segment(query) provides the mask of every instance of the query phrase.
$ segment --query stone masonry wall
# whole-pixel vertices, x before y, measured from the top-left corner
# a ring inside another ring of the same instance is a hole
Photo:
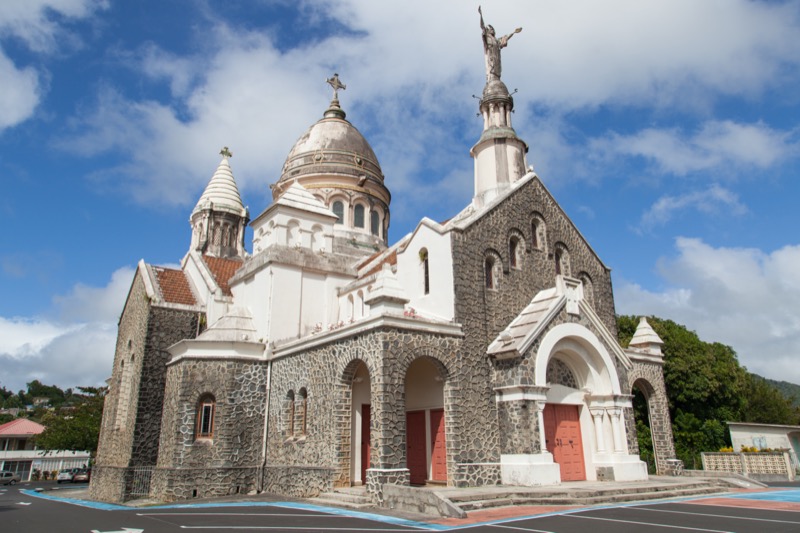
[[[469,416],[462,419],[468,423],[453,429],[459,434],[463,444],[454,460],[460,463],[497,463],[501,450],[493,387],[499,384],[527,379],[523,374],[502,372],[505,362],[495,367],[486,354],[488,345],[530,302],[539,291],[554,287],[556,282],[555,245],[561,242],[568,250],[571,276],[588,275],[592,282],[592,300],[595,310],[609,331],[616,335],[616,327],[610,274],[537,178],[526,183],[467,228],[452,232],[455,290],[455,320],[463,326],[465,336],[462,351],[465,360],[460,405]],[[502,271],[495,288],[487,288],[484,275],[484,260],[488,253],[501,257]],[[525,250],[515,268],[510,266],[509,236],[522,234]],[[532,223],[535,217],[542,217],[547,231],[538,237],[534,247]],[[508,375],[495,378],[495,372]]]
[[[264,361],[243,361],[231,359],[197,359],[187,358],[170,365],[167,370],[162,432],[159,446],[161,450],[150,493],[164,502],[195,497],[214,497],[256,490],[261,469],[264,414],[266,399],[267,365]],[[195,433],[199,399],[210,394],[215,400],[212,438],[197,438]]]
[[[631,392],[634,386],[638,387],[645,396],[648,404],[649,418],[656,465],[657,474],[662,475],[670,472],[666,460],[676,458],[665,383],[663,373],[663,366],[657,363],[635,360],[633,369],[628,377],[628,392]],[[634,431],[633,436],[629,435],[629,441],[636,440]],[[634,424],[632,410],[630,416],[631,423]]]
[[[451,401],[449,393],[458,388],[463,369],[463,362],[458,356],[461,338],[439,334],[412,332],[390,328],[381,328],[326,344],[304,353],[276,360],[273,364],[270,397],[268,456],[264,490],[303,497],[315,496],[318,492],[350,483],[351,418],[352,408],[351,390],[353,377],[361,361],[368,367],[371,389],[371,469],[368,473],[368,486],[371,479],[407,479],[407,474],[398,476],[396,471],[406,469],[405,410],[404,384],[407,368],[417,357],[428,357],[438,366],[445,381],[445,422],[447,435],[448,471],[452,471],[453,450],[462,445],[460,436],[452,431],[454,421],[463,415],[457,402]],[[297,426],[293,435],[288,432],[287,395],[290,390],[296,395],[302,389],[307,390],[307,430],[304,435]],[[394,472],[384,475],[379,472]]]
[[[124,476],[115,469],[137,466],[153,466],[157,461],[166,368],[170,356],[166,349],[179,340],[193,337],[197,334],[198,314],[192,311],[157,307],[150,304],[140,272],[137,270],[120,320],[110,390],[105,400],[97,457],[90,486],[90,497],[103,501],[119,501],[124,498]],[[112,469],[104,474],[105,467]]]
[[[102,501],[119,501],[123,498],[124,472],[119,470],[129,466],[131,458],[135,421],[137,415],[135,407],[136,393],[139,387],[143,357],[146,343],[150,303],[139,271],[137,269],[119,324],[111,379],[108,392],[105,398],[97,454],[90,484],[90,496],[94,499]],[[123,388],[123,376],[126,381]],[[127,373],[124,365],[128,365]],[[120,404],[127,401],[127,405]]]
[[[131,462],[131,466],[145,465],[150,466],[156,464],[158,457],[166,379],[167,363],[171,357],[167,349],[181,339],[192,339],[197,335],[199,315],[195,312],[156,307],[152,307],[148,323],[147,342],[144,361],[141,371],[142,382],[139,388],[136,424]]]

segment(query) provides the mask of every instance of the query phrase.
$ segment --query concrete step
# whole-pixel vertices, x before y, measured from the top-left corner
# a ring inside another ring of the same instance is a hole
[[[717,492],[724,491],[723,487],[711,482],[697,482],[693,483],[675,483],[667,485],[622,486],[611,484],[607,487],[598,487],[574,489],[569,487],[553,487],[548,490],[522,490],[511,488],[507,491],[489,490],[484,491],[478,490],[463,491],[463,493],[451,492],[447,494],[448,498],[455,503],[465,502],[477,500],[534,498],[567,498],[578,499],[592,497],[614,496],[620,494],[630,494],[660,492],[669,492],[690,489],[712,489]]]
[[[670,498],[676,498],[717,494],[727,491],[724,488],[712,485],[702,486],[695,485],[690,487],[673,488],[665,491],[662,487],[650,487],[649,491],[634,490],[630,491],[615,490],[603,491],[593,491],[579,495],[575,494],[551,494],[547,495],[519,494],[508,495],[489,499],[453,502],[459,507],[466,512],[484,509],[520,505],[592,505],[606,503],[619,503]]]
[[[331,492],[321,493],[318,497],[308,500],[317,505],[326,505],[344,507],[355,509],[369,507],[373,505],[371,500],[367,495],[363,487],[346,488],[336,489]]]

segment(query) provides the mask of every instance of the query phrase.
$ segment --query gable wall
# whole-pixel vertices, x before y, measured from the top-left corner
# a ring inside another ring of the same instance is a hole
[[[556,241],[564,243],[569,251],[572,275],[587,271],[593,282],[595,309],[608,330],[616,335],[616,329],[610,273],[601,263],[537,179],[532,179],[478,220],[462,231],[452,231],[455,298],[455,321],[462,324],[464,332],[463,356],[470,361],[461,368],[468,374],[461,382],[470,387],[462,392],[462,409],[470,415],[469,420],[462,421],[466,445],[457,461],[499,461],[500,443],[495,439],[487,439],[486,427],[497,427],[498,421],[495,400],[492,363],[486,353],[489,343],[517,316],[539,291],[553,287],[556,281],[555,261],[552,255]],[[501,258],[504,267],[497,289],[486,289],[484,274],[484,260],[487,250],[494,250]],[[524,236],[526,250],[518,269],[509,269],[509,236],[513,229]],[[546,245],[543,250],[531,249],[531,222],[534,211],[540,213],[546,224]]]

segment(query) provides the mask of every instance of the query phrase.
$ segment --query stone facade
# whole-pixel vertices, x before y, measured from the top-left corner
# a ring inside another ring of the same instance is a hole
[[[373,151],[334,99],[322,118],[294,146],[280,181],[273,187],[274,203],[253,221],[253,257],[245,253],[238,236],[226,246],[202,246],[197,232],[179,270],[167,271],[140,264],[122,317],[92,490],[94,498],[112,501],[145,495],[167,501],[262,491],[307,498],[341,486],[364,485],[376,504],[384,504],[388,485],[444,484],[461,487],[501,484],[550,485],[565,479],[630,480],[647,477],[637,454],[631,387],[643,387],[648,398],[659,467],[673,454],[660,356],[645,346],[661,340],[642,334],[642,347],[625,351],[618,345],[610,272],[532,170],[525,171],[525,146],[509,124],[514,102],[501,81],[494,79],[481,100],[485,129],[474,149],[476,191],[471,205],[443,225],[424,218],[415,231],[387,248],[390,195]],[[227,149],[195,212],[241,230],[250,217],[237,192]],[[565,461],[559,432],[568,430],[575,460]],[[374,162],[374,172],[363,174],[363,161]],[[566,472],[565,466],[579,463],[586,469]]]
[[[671,471],[667,461],[676,457],[669,410],[668,400],[663,372],[663,364],[651,361],[635,361],[635,365],[628,378],[628,384],[632,391],[635,386],[643,393],[647,401],[652,439],[657,472],[661,476]],[[628,436],[629,445],[638,452],[638,445],[635,431],[635,422],[632,409],[625,413],[629,423],[634,429]]]
[[[112,376],[105,402],[100,441],[90,487],[91,497],[104,501],[119,501],[121,492],[120,486],[129,485],[127,469],[132,467],[155,466],[158,457],[162,420],[161,413],[165,391],[166,364],[170,357],[167,348],[179,340],[194,337],[198,331],[201,313],[185,308],[154,306],[146,290],[141,267],[135,277],[120,322]]]

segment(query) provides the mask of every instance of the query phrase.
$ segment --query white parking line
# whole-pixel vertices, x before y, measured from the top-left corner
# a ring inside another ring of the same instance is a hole
[[[263,530],[276,529],[282,531],[320,531],[320,526],[297,526],[293,527],[281,526],[181,526],[181,529],[212,529],[216,531],[220,531],[224,529],[256,529]],[[410,531],[407,529],[385,529],[371,528],[349,527],[324,527],[322,531]]]
[[[595,517],[585,516],[577,514],[564,514],[564,518],[578,518],[582,519],[606,521],[631,524],[665,528],[707,532],[712,533],[733,533],[725,530],[717,530],[682,526],[659,524],[661,523],[653,523],[615,519]]]
[[[554,532],[543,530],[534,529],[519,527],[502,525],[498,524],[490,524],[485,527],[499,528],[516,530],[521,531],[525,531],[533,533],[554,533]]]
[[[692,515],[711,517],[734,519],[735,520],[744,520],[783,523],[790,524],[800,524],[800,521],[795,521],[771,519],[751,517],[747,517],[727,515],[720,514],[680,511],[660,509],[638,507],[632,509],[644,510],[644,511],[668,513]]]

